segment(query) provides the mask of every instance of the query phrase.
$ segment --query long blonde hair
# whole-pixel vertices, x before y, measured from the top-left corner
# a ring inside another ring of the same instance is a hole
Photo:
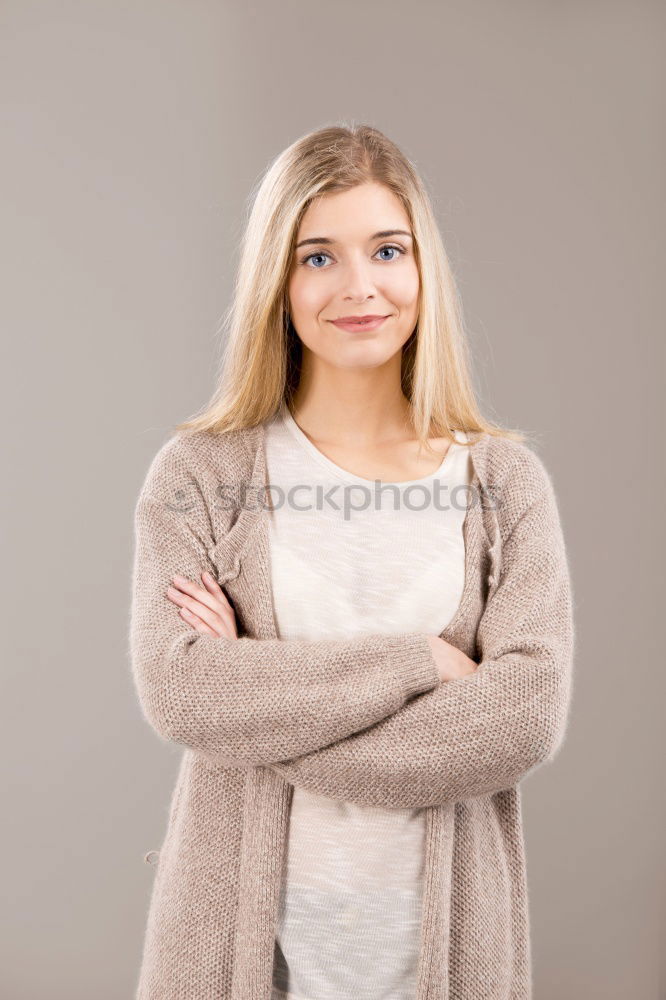
[[[329,192],[340,192],[367,182],[381,182],[399,198],[411,222],[420,283],[418,321],[411,337],[404,346],[401,373],[402,391],[411,404],[412,423],[420,443],[429,450],[429,436],[451,438],[456,430],[468,432],[472,444],[476,433],[486,433],[522,441],[526,437],[521,431],[502,428],[484,418],[479,411],[469,373],[469,351],[457,289],[427,192],[413,164],[382,132],[366,124],[324,126],[299,138],[273,161],[251,194],[232,303],[222,319],[223,348],[216,391],[203,412],[175,426],[177,431],[228,431],[254,426],[273,416],[284,399],[288,404],[298,386],[302,345],[289,318],[288,280],[299,223],[312,200]]]

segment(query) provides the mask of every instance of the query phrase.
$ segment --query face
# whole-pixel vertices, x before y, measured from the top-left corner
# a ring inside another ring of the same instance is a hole
[[[304,348],[336,367],[373,367],[384,363],[401,349],[412,333],[418,318],[419,277],[408,216],[398,198],[384,185],[367,183],[346,191],[322,196],[309,205],[299,227],[288,286],[291,319]],[[375,327],[346,329],[332,322],[345,317],[368,315],[388,317]]]

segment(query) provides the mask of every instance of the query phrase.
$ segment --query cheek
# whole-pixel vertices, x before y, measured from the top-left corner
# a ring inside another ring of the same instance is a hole
[[[390,277],[390,281],[387,285],[387,294],[397,306],[406,309],[417,305],[420,284],[418,270],[415,265],[410,267],[397,268]]]
[[[289,284],[289,293],[292,315],[306,317],[316,315],[324,309],[329,298],[326,288],[326,283],[322,281],[320,275],[315,276],[315,280],[310,276],[300,271],[294,275]]]

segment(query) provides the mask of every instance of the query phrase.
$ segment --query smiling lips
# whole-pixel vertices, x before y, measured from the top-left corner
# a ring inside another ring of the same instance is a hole
[[[374,315],[368,316],[350,316],[331,321],[335,325],[342,329],[351,330],[366,330],[378,328],[388,316]]]

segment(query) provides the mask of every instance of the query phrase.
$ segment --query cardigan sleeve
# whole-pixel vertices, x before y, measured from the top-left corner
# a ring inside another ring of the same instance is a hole
[[[516,501],[507,505],[513,510],[512,524],[502,548],[502,566],[497,588],[487,601],[477,629],[477,646],[481,656],[477,671],[421,695],[387,719],[330,746],[294,760],[271,765],[288,782],[335,799],[391,808],[436,806],[510,788],[543,763],[553,759],[564,739],[571,695],[574,630],[571,583],[560,518],[551,481],[539,458],[531,451],[524,466],[530,484],[524,492],[529,498],[516,515]]]
[[[134,520],[134,545],[129,646],[132,675],[143,715],[162,739],[184,745],[218,763],[247,768],[305,755],[373,724],[398,710],[408,699],[439,684],[439,675],[426,634],[417,631],[388,636],[376,634],[348,640],[293,640],[215,637],[193,631],[165,594],[175,573],[199,583],[201,571],[216,573],[211,554],[216,544],[205,504],[177,505],[170,502],[174,495],[173,448],[153,464],[137,502]],[[196,493],[196,472],[179,467],[175,476],[180,483],[185,472]]]

